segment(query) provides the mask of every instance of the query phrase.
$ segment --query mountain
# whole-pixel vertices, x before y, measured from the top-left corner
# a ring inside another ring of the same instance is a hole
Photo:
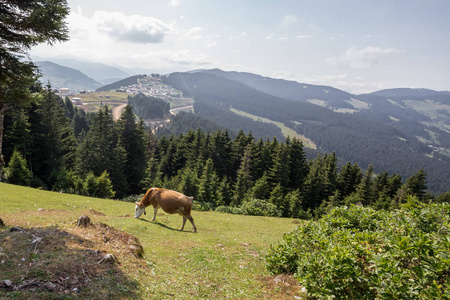
[[[165,82],[182,91],[184,95],[192,97],[196,102],[194,106],[195,113],[215,121],[228,129],[231,124],[236,125],[247,131],[254,131],[249,127],[243,127],[239,118],[246,118],[230,113],[230,107],[256,116],[280,122],[313,141],[317,146],[319,151],[333,152],[344,161],[356,162],[365,169],[370,164],[375,165],[375,171],[400,174],[405,180],[423,167],[428,176],[430,190],[434,192],[450,191],[450,156],[450,139],[445,127],[440,128],[431,116],[411,107],[409,102],[396,102],[379,95],[353,95],[330,87],[306,85],[294,82],[268,78],[248,73],[226,72],[215,69],[184,73],[173,73],[165,77]],[[443,105],[439,107],[432,105],[435,111],[441,110],[439,117],[448,122],[450,113],[445,117]],[[344,113],[343,105],[353,108]],[[427,103],[425,98],[418,103]],[[447,95],[436,95],[443,98]]]
[[[419,97],[423,98],[424,97],[439,95],[450,95],[450,91],[436,91],[428,89],[419,88],[415,89],[411,88],[396,88],[394,89],[387,89],[374,92],[370,93],[370,95],[380,96],[388,98],[388,97],[401,98],[407,98],[411,97],[415,98]]]
[[[59,65],[78,70],[99,83],[105,85],[116,81],[130,76],[130,74],[123,70],[117,67],[107,65],[100,63],[87,62],[69,58],[53,58],[39,59],[38,57],[34,57],[33,60],[46,61],[52,62]]]
[[[57,89],[62,88],[68,88],[73,91],[86,90],[94,90],[102,85],[93,79],[87,76],[78,70],[71,68],[66,67],[47,61],[39,61],[35,63],[39,68],[43,76],[39,80],[45,85],[49,80],[52,86],[52,87]]]

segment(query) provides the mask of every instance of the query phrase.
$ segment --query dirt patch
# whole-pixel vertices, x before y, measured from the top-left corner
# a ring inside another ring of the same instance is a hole
[[[124,262],[127,268],[132,267],[146,268],[141,259],[144,253],[141,244],[137,238],[127,233],[115,229],[103,223],[98,223],[82,227],[76,227],[64,230],[54,227],[41,228],[11,227],[3,227],[0,231],[0,290],[0,297],[15,294],[21,299],[53,298],[57,295],[76,295],[82,298],[103,299],[133,298],[134,292],[139,284],[129,279],[121,269]],[[108,255],[113,255],[116,260],[107,260],[103,259]]]
[[[299,281],[291,275],[283,274],[275,276],[263,276],[259,279],[263,284],[265,290],[272,294],[276,295],[276,299],[307,299],[306,294],[306,290],[300,286]]]

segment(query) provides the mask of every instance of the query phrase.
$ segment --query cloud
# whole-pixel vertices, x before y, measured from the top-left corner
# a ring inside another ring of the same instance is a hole
[[[400,55],[404,53],[404,51],[393,48],[369,47],[371,46],[362,49],[358,49],[355,47],[350,47],[344,54],[339,57],[332,57],[327,59],[326,62],[332,65],[337,66],[345,66],[349,67],[353,69],[367,69],[386,60],[386,59],[391,57]]]
[[[298,22],[298,20],[297,16],[288,14],[283,17],[280,22],[280,27],[285,28],[290,26]]]
[[[314,37],[311,35],[298,35],[297,38],[300,39],[309,39]]]
[[[268,34],[270,35],[266,36],[266,40],[276,40],[283,41],[288,40],[288,37],[284,36],[278,36],[274,34]]]
[[[203,37],[199,34],[203,31],[203,28],[199,27],[194,27],[187,31],[185,35],[188,39],[194,40],[198,40],[202,38]]]
[[[181,3],[181,1],[179,0],[171,0],[169,3],[170,6],[179,6]]]
[[[165,59],[168,62],[180,65],[187,65],[200,66],[207,65],[211,63],[211,59],[207,54],[201,53],[195,54],[190,50],[184,49],[186,50],[180,50],[175,52],[167,53],[168,54]]]
[[[172,30],[170,26],[157,18],[147,17],[134,14],[135,15],[126,15],[120,12],[114,12],[96,11],[93,16],[93,22],[97,25],[98,30],[117,40],[135,43],[140,43],[144,44],[149,43],[161,43],[167,35],[171,34]]]

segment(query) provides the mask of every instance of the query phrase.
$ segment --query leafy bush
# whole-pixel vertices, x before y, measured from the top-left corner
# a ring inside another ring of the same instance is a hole
[[[247,213],[242,209],[238,207],[226,206],[219,206],[217,207],[216,207],[215,211],[218,212],[233,214],[243,215]]]
[[[242,210],[246,212],[246,214],[250,215],[259,216],[269,216],[280,217],[281,213],[277,210],[277,206],[271,203],[264,200],[256,199],[253,198],[243,203],[240,207]]]
[[[375,210],[356,206],[336,208],[317,222],[311,222],[285,235],[279,245],[272,245],[266,258],[267,269],[273,274],[286,273],[294,274],[312,298],[369,299],[419,299],[450,298],[450,224],[450,204],[413,205],[416,201],[412,200],[403,209],[389,212]]]

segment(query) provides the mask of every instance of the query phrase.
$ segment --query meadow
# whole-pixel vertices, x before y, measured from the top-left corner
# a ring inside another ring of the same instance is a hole
[[[181,216],[158,212],[155,223],[150,221],[153,215],[152,209],[139,219],[134,219],[134,203],[86,197],[47,191],[0,183],[0,216],[5,226],[0,227],[0,298],[5,299],[173,299],[262,299],[291,299],[300,294],[301,288],[295,279],[286,275],[276,277],[269,274],[266,268],[264,259],[271,245],[280,241],[284,233],[290,232],[300,224],[299,219],[259,217],[195,211],[192,214],[199,232],[194,233],[190,224],[186,224],[185,231],[178,231],[182,221]],[[77,226],[77,221],[82,214],[88,216],[93,225],[85,228]],[[106,254],[113,254],[117,261],[99,263]],[[144,257],[139,257],[133,249],[142,246]],[[3,280],[9,280],[12,284],[9,288],[1,286]]]

